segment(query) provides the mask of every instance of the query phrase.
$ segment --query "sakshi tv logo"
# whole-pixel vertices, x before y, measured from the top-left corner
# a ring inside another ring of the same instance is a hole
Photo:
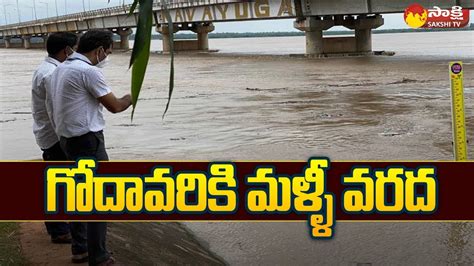
[[[459,6],[454,6],[448,9],[442,9],[436,5],[431,9],[425,9],[421,4],[414,3],[405,9],[404,17],[406,24],[412,28],[416,29],[421,28],[461,28],[467,26],[469,23],[470,11]]]

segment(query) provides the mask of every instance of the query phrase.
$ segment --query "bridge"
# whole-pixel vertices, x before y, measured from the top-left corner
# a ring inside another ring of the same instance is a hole
[[[227,0],[166,0],[166,7],[171,13],[174,33],[186,30],[197,33],[197,40],[175,40],[175,50],[196,50],[205,51],[209,49],[208,42],[208,34],[214,30],[213,22],[279,19],[294,19],[294,27],[306,33],[306,54],[318,55],[332,53],[370,53],[372,49],[372,30],[383,25],[383,14],[404,12],[405,8],[413,2],[412,0],[249,0],[245,1]],[[81,34],[85,31],[92,29],[107,29],[120,36],[120,48],[129,50],[129,36],[133,33],[131,29],[136,27],[138,19],[137,13],[129,17],[128,12],[131,6],[127,5],[61,16],[14,24],[0,26],[0,39],[3,39],[6,48],[12,47],[12,39],[21,39],[23,47],[27,49],[32,48],[31,37],[42,37],[45,41],[49,33],[65,31]],[[169,31],[168,22],[163,14],[163,7],[160,1],[156,1],[153,6],[154,24],[156,31],[162,35],[164,52],[169,51]],[[442,8],[450,8],[456,5],[470,9],[474,8],[474,0],[418,0],[417,2],[426,7],[438,6]],[[323,37],[323,32],[335,26],[343,26],[354,31],[354,37]]]

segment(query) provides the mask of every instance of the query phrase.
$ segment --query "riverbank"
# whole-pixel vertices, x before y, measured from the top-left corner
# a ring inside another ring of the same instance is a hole
[[[19,225],[16,223],[0,223],[0,265],[21,265],[26,263],[28,261],[24,257],[21,252],[21,247],[19,238],[20,234]]]
[[[179,223],[109,223],[107,241],[108,248],[119,265],[196,265],[225,265],[224,261],[206,249]],[[6,258],[2,255],[0,246],[0,265],[4,265],[2,258],[6,265],[14,265],[26,263],[33,265],[78,265],[71,263],[71,247],[67,244],[52,244],[46,232],[44,223],[40,222],[33,223],[22,223],[15,227],[19,239],[9,245],[18,245],[17,251],[9,248]],[[19,252],[21,245],[21,255]]]

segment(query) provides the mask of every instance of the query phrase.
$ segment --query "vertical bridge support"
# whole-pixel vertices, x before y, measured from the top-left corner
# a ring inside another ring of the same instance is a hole
[[[129,50],[130,49],[129,38],[133,31],[129,28],[118,28],[116,32],[120,37],[120,49],[127,50]]]
[[[48,35],[43,35],[41,36],[43,40],[43,44],[45,49],[47,48],[47,43]]]
[[[215,28],[212,23],[185,23],[179,25],[173,24],[173,33],[184,30],[189,30],[197,33],[197,39],[185,40],[174,40],[174,51],[209,51],[209,45],[208,36],[209,32],[212,32]],[[156,31],[161,33],[163,42],[163,52],[167,54],[170,50],[169,43],[170,32],[167,24],[157,25]]]
[[[156,27],[156,31],[160,33],[162,37],[163,48],[163,52],[165,53],[169,53],[170,51],[170,47],[169,43],[170,39],[170,32],[167,24],[162,24],[164,25],[159,25]],[[173,25],[173,33],[175,33],[179,31],[178,27],[177,25]]]
[[[333,16],[325,17],[322,19],[319,17],[308,17],[303,20],[294,22],[294,27],[297,29],[305,32],[306,40],[306,54],[311,55],[322,56],[330,54],[366,54],[372,52],[372,30],[383,25],[384,21],[380,15],[375,15],[373,16],[360,16],[356,18],[352,16]],[[334,26],[343,26],[350,29],[355,30],[355,37],[323,37],[323,31],[326,30]]]
[[[323,31],[328,29],[334,26],[334,20],[330,19],[321,20],[321,17],[308,17],[304,20],[294,22],[294,27],[299,30],[305,32],[306,46],[306,54],[324,54]]]
[[[5,48],[11,48],[11,37],[7,36],[9,37],[4,37],[4,40]]]
[[[22,37],[23,43],[23,47],[26,49],[30,49],[31,47],[31,36],[29,35],[25,35],[23,36]]]
[[[201,51],[207,51],[209,50],[209,46],[208,35],[210,32],[214,31],[215,27],[212,23],[199,23],[201,24],[194,25],[192,29],[193,32],[197,33],[197,45],[198,43],[197,49]]]
[[[350,29],[355,30],[356,48],[357,52],[372,52],[372,29],[376,29],[384,24],[384,20],[381,15],[377,15],[370,17],[364,16],[360,16],[356,19],[346,20],[344,22],[344,26]]]

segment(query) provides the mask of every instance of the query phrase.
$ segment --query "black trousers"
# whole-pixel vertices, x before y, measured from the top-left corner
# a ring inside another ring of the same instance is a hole
[[[89,257],[89,265],[96,265],[109,259],[110,255],[106,248],[106,242],[107,224],[104,222],[91,222],[87,223],[71,223],[72,247],[72,251],[73,255],[85,253],[87,250]],[[90,132],[84,135],[76,137],[68,138],[61,137],[60,142],[62,150],[66,153],[68,160],[76,160],[83,157],[94,158],[99,161],[108,161],[108,156],[105,149],[105,144],[103,132]]]
[[[62,151],[59,141],[51,147],[47,149],[42,149],[43,153],[42,156],[44,161],[66,161],[67,159],[66,154]],[[52,239],[62,235],[69,234],[70,230],[69,224],[65,222],[45,222],[46,227],[48,234],[50,234]]]

